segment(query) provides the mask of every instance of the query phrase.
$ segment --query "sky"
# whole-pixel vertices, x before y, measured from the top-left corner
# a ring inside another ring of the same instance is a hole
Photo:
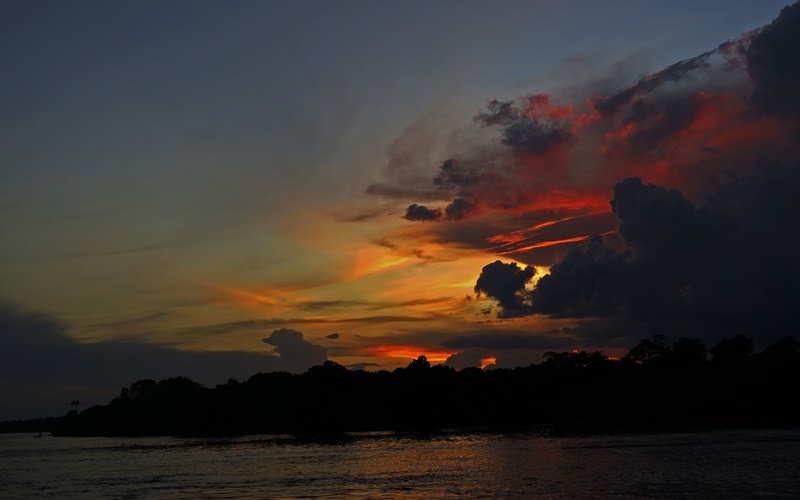
[[[515,367],[541,361],[544,351],[583,349],[619,356],[653,333],[698,338],[710,344],[742,332],[763,345],[796,332],[792,310],[799,293],[800,105],[799,7],[784,1],[365,1],[71,2],[10,0],[0,3],[0,370],[0,420],[64,414],[76,398],[86,405],[103,404],[137,379],[186,376],[210,386],[272,370],[302,371],[328,359],[352,368],[393,370],[421,355],[450,366]]]

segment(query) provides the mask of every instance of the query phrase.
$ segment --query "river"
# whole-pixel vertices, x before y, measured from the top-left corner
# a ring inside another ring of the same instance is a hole
[[[466,498],[800,498],[800,429],[681,433],[556,437],[540,434],[443,433],[430,435],[383,433],[348,434],[324,441],[283,436],[251,436],[211,439],[158,437],[144,438],[34,438],[29,434],[0,434],[0,498],[263,498],[286,499],[309,498],[431,499]]]

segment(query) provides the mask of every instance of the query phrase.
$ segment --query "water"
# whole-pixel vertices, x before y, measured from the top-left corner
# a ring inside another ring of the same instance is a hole
[[[548,437],[539,435],[445,434],[424,437],[386,433],[353,434],[334,441],[312,441],[283,436],[253,436],[212,439],[166,438],[34,438],[29,434],[0,435],[0,497],[5,498],[361,498],[390,499],[443,498],[800,498],[800,430],[770,430],[682,434],[620,435],[592,437]]]

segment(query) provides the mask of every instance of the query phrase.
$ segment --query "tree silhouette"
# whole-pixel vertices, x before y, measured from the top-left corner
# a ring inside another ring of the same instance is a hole
[[[330,360],[301,374],[278,372],[256,374],[241,383],[233,380],[212,389],[180,376],[157,382],[149,379],[136,381],[106,406],[94,406],[77,415],[79,400],[70,403],[75,409],[53,422],[53,435],[108,435],[131,436],[156,435],[206,436],[272,433],[310,435],[383,430],[427,432],[438,429],[522,429],[540,426],[574,426],[598,430],[619,428],[664,429],[701,429],[745,426],[800,425],[800,414],[789,381],[800,380],[800,345],[790,336],[752,355],[752,341],[740,335],[713,347],[714,361],[706,362],[706,345],[699,340],[683,337],[670,346],[661,334],[640,342],[622,361],[611,360],[600,351],[547,352],[542,363],[511,369],[500,368],[487,371],[472,367],[459,372],[442,364],[433,366],[425,355],[414,359],[407,367],[378,372],[352,371]]]
[[[708,350],[705,344],[699,340],[685,337],[682,337],[673,344],[672,351],[673,362],[685,365],[700,364],[706,362],[706,354]]]
[[[713,357],[713,362],[717,363],[734,364],[740,364],[746,361],[754,352],[754,342],[750,339],[741,334],[731,338],[724,338],[716,345],[712,347],[710,351]]]
[[[411,370],[425,370],[431,367],[430,363],[425,355],[421,355],[410,363],[407,368]]]
[[[632,349],[623,359],[631,361],[637,364],[647,364],[664,359],[671,354],[671,350],[665,343],[665,336],[661,334],[653,335],[652,340],[648,339],[642,339],[640,343]]]

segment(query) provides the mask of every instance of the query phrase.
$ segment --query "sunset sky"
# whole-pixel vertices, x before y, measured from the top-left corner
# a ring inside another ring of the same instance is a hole
[[[137,379],[186,376],[210,385],[271,370],[301,371],[325,358],[353,368],[394,369],[421,355],[455,367],[528,365],[549,350],[598,349],[617,357],[653,333],[700,338],[710,344],[737,332],[751,335],[759,345],[798,331],[790,314],[797,298],[800,197],[800,8],[785,1],[355,1],[205,1],[5,1],[0,3],[0,392],[0,420],[63,414],[73,399],[100,405]]]

